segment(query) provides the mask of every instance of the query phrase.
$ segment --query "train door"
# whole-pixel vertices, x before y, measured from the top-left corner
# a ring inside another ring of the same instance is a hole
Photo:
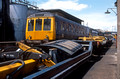
[[[42,39],[44,35],[43,34],[43,23],[44,19],[42,18],[39,18],[35,19],[35,28],[34,37],[35,39],[33,40],[44,40]]]
[[[34,27],[35,23],[34,19],[29,19],[28,18],[27,23],[26,27],[27,25],[26,30],[26,39],[33,40],[34,40]]]
[[[50,19],[46,18],[48,19],[45,18],[44,20],[43,29],[44,33],[43,34],[43,39],[46,39],[51,40],[53,35],[52,36],[53,31],[51,27],[52,27],[51,24],[51,19],[49,18]]]
[[[56,38],[56,33],[55,22],[55,18],[53,17],[49,17],[51,18],[46,18],[44,19],[43,28],[44,33],[42,34],[44,35],[43,39],[46,38],[50,40],[55,40]]]
[[[55,33],[54,35],[55,31],[54,33],[55,28],[53,27],[55,27],[54,18],[50,17],[42,17],[38,19],[36,19],[36,21],[35,25],[36,23],[35,28],[35,33],[34,31],[35,36],[35,40],[42,40],[46,39],[51,40],[55,40]]]

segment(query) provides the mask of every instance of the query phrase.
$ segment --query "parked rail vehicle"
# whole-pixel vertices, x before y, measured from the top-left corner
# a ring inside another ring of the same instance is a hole
[[[99,36],[99,32],[95,29],[89,28],[89,34],[92,36]]]
[[[47,39],[51,40],[64,39],[78,39],[79,36],[89,36],[89,28],[85,26],[81,25],[81,21],[83,21],[79,19],[79,22],[77,22],[73,19],[70,19],[59,15],[54,13],[48,12],[39,12],[41,13],[37,13],[32,15],[27,18],[26,33],[26,39],[33,40],[42,40]],[[72,18],[74,17],[72,16],[67,16]]]
[[[59,10],[49,10],[49,12],[47,11],[45,11],[38,13],[32,15],[27,18],[26,31],[26,39],[31,40],[42,40],[46,39],[51,40],[56,40],[50,42],[44,43],[37,45],[36,46],[32,45],[31,46],[26,44],[22,41],[20,42],[16,42],[17,45],[13,47],[6,47],[5,49],[1,49],[0,52],[0,78],[3,79],[16,79],[20,78],[27,79],[41,79],[39,78],[46,79],[50,79],[50,78],[54,79],[58,78],[59,79],[63,78],[77,68],[77,67],[90,59],[93,53],[93,51],[97,45],[98,39],[102,40],[104,38],[97,37],[98,33],[97,30],[92,29],[81,24],[82,20],[79,19],[63,11]],[[85,37],[91,38],[92,41],[70,40],[67,39],[78,39],[78,37]],[[58,40],[58,39],[62,39],[63,40]]]
[[[17,42],[17,46],[13,48],[8,48],[1,51],[0,52],[0,75],[1,79],[20,79],[24,78],[25,79],[44,79],[48,79],[52,78],[54,79],[58,78],[60,79],[64,77],[78,67],[77,65],[79,65],[83,63],[84,62],[88,61],[92,54],[92,42],[84,42],[84,43],[79,40],[56,40],[58,41],[54,41],[42,44],[36,47],[31,47],[23,43],[19,42]],[[17,49],[18,48],[20,49]]]

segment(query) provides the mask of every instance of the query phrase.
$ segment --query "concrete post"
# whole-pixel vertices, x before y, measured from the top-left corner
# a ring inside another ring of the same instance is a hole
[[[117,79],[120,79],[120,0],[117,0]]]

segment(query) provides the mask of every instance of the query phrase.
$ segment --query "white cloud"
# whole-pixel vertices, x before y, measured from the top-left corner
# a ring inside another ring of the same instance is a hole
[[[100,29],[110,31],[116,31],[117,29],[116,30],[117,22],[117,17],[114,15],[107,15],[99,13],[94,13],[90,14],[86,14],[80,15],[78,17],[83,20],[85,21],[85,26],[88,22],[88,26],[95,29]]]
[[[41,4],[38,4],[38,6],[41,10],[41,8],[44,9],[57,9],[70,10],[75,10],[79,11],[83,9],[88,7],[88,5],[84,4],[80,4],[79,5],[78,0],[66,0],[62,1],[54,0],[48,0],[48,1]]]

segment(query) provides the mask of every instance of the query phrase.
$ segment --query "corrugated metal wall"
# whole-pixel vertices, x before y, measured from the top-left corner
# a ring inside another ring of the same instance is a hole
[[[26,5],[18,4],[10,4],[10,18],[13,24],[14,29],[14,33],[15,41],[25,40],[23,39],[25,39],[25,35],[26,23],[27,15],[28,7]]]

